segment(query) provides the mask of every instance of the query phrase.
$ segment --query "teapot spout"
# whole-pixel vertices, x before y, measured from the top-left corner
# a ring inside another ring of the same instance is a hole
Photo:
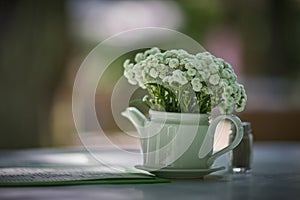
[[[134,126],[138,129],[144,127],[146,123],[148,120],[139,110],[134,107],[128,107],[125,111],[121,113],[122,115],[123,116],[129,119]]]

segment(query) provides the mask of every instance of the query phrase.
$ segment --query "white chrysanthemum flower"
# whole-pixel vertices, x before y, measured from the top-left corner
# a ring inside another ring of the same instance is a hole
[[[224,64],[224,60],[221,58],[215,58],[214,60],[216,64],[218,64],[219,67],[222,68],[224,67],[223,62]]]
[[[231,73],[230,79],[230,83],[231,81],[233,83],[237,81],[237,76],[233,73]]]
[[[207,71],[200,71],[197,73],[199,73],[203,80],[208,80],[210,76],[210,73]]]
[[[206,66],[207,66],[205,62],[201,60],[196,60],[194,66],[196,70],[200,71],[204,70]]]
[[[230,84],[231,88],[232,86],[233,92],[234,93],[239,93],[240,92],[240,88],[238,84]]]
[[[188,55],[190,54],[186,51],[182,49],[179,49],[178,52],[179,55],[184,55],[182,54],[186,55]]]
[[[132,71],[135,75],[136,74],[141,75],[143,70],[142,66],[139,64],[137,64],[133,66]]]
[[[156,69],[155,70],[159,73],[161,72],[163,67],[162,66],[161,64],[158,64],[152,67]]]
[[[190,62],[189,62],[185,64],[185,69],[189,70],[190,69],[194,69],[194,64]]]
[[[160,53],[160,49],[156,47],[152,47],[154,48],[151,48],[152,53],[155,54],[156,53]]]
[[[154,47],[150,49],[145,51],[144,56],[155,55],[153,54],[160,53],[160,49],[156,47]]]
[[[176,57],[177,54],[176,53],[174,50],[170,50],[165,52],[165,56],[171,58]]]
[[[223,100],[225,100],[229,98],[230,96],[230,94],[228,93],[222,93],[221,95]]]
[[[191,55],[184,50],[180,49],[179,51],[178,49],[178,58],[181,59],[189,58],[190,56]]]
[[[168,58],[168,57],[164,59],[164,64],[168,65],[170,60],[172,59],[170,58]]]
[[[184,66],[188,63],[189,63],[189,60],[187,59],[181,59],[179,65]]]
[[[225,92],[229,94],[232,94],[233,92],[233,88],[230,86],[226,86],[224,89]]]
[[[161,63],[162,69],[162,71],[167,72],[173,71],[168,67],[170,66],[163,64],[162,64]]]
[[[164,72],[160,72],[158,76],[159,76],[159,78],[163,80],[167,75],[168,74]]]
[[[207,65],[209,65],[214,62],[212,56],[210,55],[204,55],[206,56],[202,56],[204,57],[202,58],[204,62],[206,62]]]
[[[202,60],[204,56],[203,52],[199,53],[194,56],[199,60]]]
[[[134,74],[130,71],[126,71],[125,70],[124,75],[128,80],[129,83],[133,85],[136,85],[137,83],[137,82],[134,78]]]
[[[205,61],[201,60],[199,62],[201,65],[203,69],[208,67],[208,66]]]
[[[162,79],[166,77],[167,76],[168,68],[166,65],[162,64],[161,63],[158,67],[157,65],[157,70],[159,74],[159,78]]]
[[[226,87],[230,84],[229,83],[226,79],[221,79],[219,83],[220,86],[222,87]]]
[[[213,74],[218,73],[218,65],[214,64],[216,63],[211,63],[208,67],[211,74]]]
[[[135,80],[139,83],[143,83],[144,82],[144,78],[141,76],[135,76]]]
[[[193,77],[191,76],[195,76],[197,71],[194,69],[188,69],[187,71],[187,75]]]
[[[123,65],[124,69],[127,70],[129,69],[130,60],[128,59],[126,59]]]
[[[198,78],[194,78],[194,80],[193,78],[191,82],[193,90],[196,92],[200,92],[201,88],[202,88],[202,84],[200,79]]]
[[[235,102],[234,98],[230,96],[227,96],[229,97],[223,100],[225,100],[225,104],[229,106],[232,106]]]
[[[246,99],[241,99],[239,103],[235,105],[235,110],[238,112],[242,112],[245,108],[246,103]]]
[[[237,104],[242,97],[242,94],[239,92],[235,93],[234,92],[234,96],[236,100],[236,102]]]
[[[205,51],[201,53],[205,56],[212,56],[212,54],[207,51]]]
[[[154,78],[157,78],[158,76],[158,71],[154,68],[152,68],[149,73],[150,76]]]
[[[149,61],[149,65],[154,66],[158,65],[159,64],[159,60],[158,59],[154,57],[155,58],[153,58]]]
[[[247,97],[245,94],[244,98],[241,99],[241,105],[244,106],[246,105]]]
[[[142,61],[143,59],[144,61],[144,57],[145,58],[143,53],[137,53],[135,57],[135,62],[138,63]]]
[[[221,75],[223,78],[229,80],[230,76],[230,72],[226,69],[224,69],[223,71],[222,69]]]
[[[211,75],[209,79],[209,83],[213,85],[218,85],[218,84],[220,80],[220,76],[218,74],[215,74]]]
[[[163,63],[164,59],[164,57],[162,53],[159,53],[155,55],[156,57],[156,59],[158,59],[160,63]]]
[[[243,111],[245,107],[236,105],[235,108],[236,112],[242,112]]]
[[[170,58],[169,65],[170,67],[175,69],[176,68],[179,66],[179,60],[175,58],[171,59]]]

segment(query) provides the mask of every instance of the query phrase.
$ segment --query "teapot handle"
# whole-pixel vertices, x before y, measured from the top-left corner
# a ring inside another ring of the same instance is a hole
[[[202,146],[200,149],[199,153],[199,157],[203,157],[203,149],[207,148],[205,147],[206,143],[208,146],[210,142],[207,140],[211,140],[213,141],[214,136],[217,126],[218,125],[220,121],[227,119],[231,121],[232,121],[236,128],[236,134],[234,139],[233,142],[226,147],[216,152],[208,158],[207,163],[208,166],[211,166],[215,159],[233,149],[240,143],[243,137],[243,128],[241,120],[236,116],[231,114],[232,115],[221,115],[215,118],[208,128],[207,134]]]

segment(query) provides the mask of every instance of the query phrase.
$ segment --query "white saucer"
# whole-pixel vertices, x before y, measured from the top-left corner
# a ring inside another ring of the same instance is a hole
[[[210,173],[225,169],[225,167],[221,167],[205,169],[177,169],[163,168],[159,169],[142,165],[136,165],[135,168],[149,172],[159,177],[165,178],[188,179],[198,178],[202,178],[206,175],[210,174]]]

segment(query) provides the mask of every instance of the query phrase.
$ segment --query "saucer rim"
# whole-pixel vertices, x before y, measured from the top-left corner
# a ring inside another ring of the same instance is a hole
[[[146,171],[151,173],[154,172],[175,172],[173,173],[184,172],[190,173],[188,172],[202,172],[211,173],[217,171],[223,170],[227,168],[224,166],[215,167],[206,169],[182,169],[176,168],[172,169],[164,168],[157,169],[153,167],[142,165],[135,165],[134,167],[137,169]]]

